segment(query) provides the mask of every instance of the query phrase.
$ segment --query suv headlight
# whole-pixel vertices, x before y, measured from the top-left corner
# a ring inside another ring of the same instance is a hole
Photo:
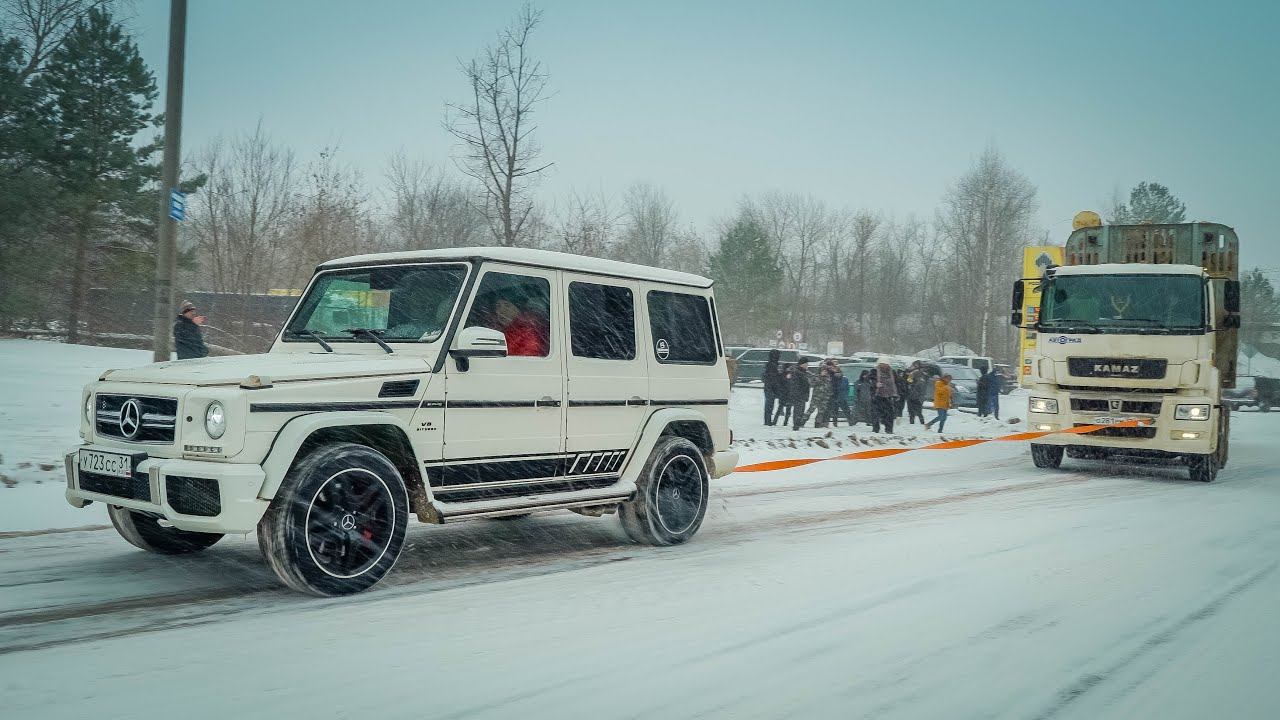
[[[1058,414],[1058,401],[1054,399],[1031,397],[1029,403],[1030,412],[1049,414]]]
[[[1180,420],[1203,421],[1208,420],[1210,416],[1210,405],[1206,404],[1192,404],[1188,405],[1177,405],[1175,411],[1175,420]]]
[[[218,439],[222,437],[226,429],[226,417],[225,410],[221,402],[217,401],[212,401],[207,407],[205,415],[205,426],[206,432],[211,439]]]
[[[93,393],[88,393],[85,398],[84,403],[84,417],[86,422],[91,426],[93,426],[95,421],[95,406]]]

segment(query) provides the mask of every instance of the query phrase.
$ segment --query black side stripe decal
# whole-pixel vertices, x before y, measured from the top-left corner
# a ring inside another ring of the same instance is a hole
[[[728,399],[704,399],[702,400],[651,400],[649,404],[656,405],[670,406],[689,405],[728,405]]]
[[[419,408],[420,403],[416,399],[405,401],[393,401],[371,402],[366,401],[344,402],[284,403],[250,403],[250,412],[296,412],[378,410]],[[430,406],[430,403],[425,403],[424,406]]]

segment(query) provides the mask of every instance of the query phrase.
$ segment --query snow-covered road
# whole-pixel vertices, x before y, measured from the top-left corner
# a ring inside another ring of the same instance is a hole
[[[705,527],[686,547],[655,549],[628,545],[615,520],[554,513],[516,521],[411,527],[410,544],[389,580],[365,595],[328,601],[301,597],[280,589],[260,559],[254,538],[228,538],[199,557],[163,558],[136,551],[107,529],[0,535],[0,716],[18,718],[358,718],[541,717],[1266,718],[1280,715],[1280,620],[1280,474],[1273,469],[1277,416],[1237,413],[1230,465],[1212,485],[1191,483],[1182,466],[1102,464],[1068,460],[1060,472],[1031,469],[1024,445],[1012,443],[727,478],[717,484]],[[761,458],[781,453],[836,454],[803,441],[796,451],[776,447],[789,431],[742,429],[776,445],[751,451]],[[735,422],[747,422],[754,400],[735,390]],[[968,418],[959,430],[983,435],[978,419]]]

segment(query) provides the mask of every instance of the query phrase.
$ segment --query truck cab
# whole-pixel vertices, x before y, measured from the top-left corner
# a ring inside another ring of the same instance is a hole
[[[1028,430],[1055,433],[1072,427],[1140,422],[1138,426],[1110,427],[1086,434],[1050,434],[1032,443],[1032,457],[1038,467],[1057,467],[1064,455],[1095,458],[1117,455],[1178,458],[1186,462],[1194,479],[1210,482],[1227,460],[1230,408],[1223,405],[1222,390],[1235,384],[1235,334],[1239,324],[1239,287],[1235,280],[1236,237],[1229,227],[1207,223],[1186,224],[1089,227],[1074,232],[1066,247],[1067,265],[1047,268],[1042,277],[1022,280],[1015,287],[1015,324],[1022,325],[1021,306],[1025,283],[1038,283],[1042,302],[1028,328],[1036,333],[1036,349],[1030,357]]]

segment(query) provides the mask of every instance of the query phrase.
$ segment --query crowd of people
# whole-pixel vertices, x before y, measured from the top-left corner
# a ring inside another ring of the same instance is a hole
[[[864,422],[875,432],[893,433],[894,423],[906,414],[910,424],[918,422],[928,428],[937,425],[938,432],[943,432],[948,412],[951,408],[954,388],[949,373],[935,378],[917,361],[907,368],[896,370],[884,361],[864,371],[852,383],[834,359],[823,361],[815,373],[810,371],[809,361],[803,359],[796,363],[781,365],[779,351],[773,350],[761,376],[764,388],[764,425],[789,424],[796,431],[813,419],[815,428],[836,427],[842,415],[849,426]],[[931,398],[936,415],[926,423],[924,416],[924,403]]]

